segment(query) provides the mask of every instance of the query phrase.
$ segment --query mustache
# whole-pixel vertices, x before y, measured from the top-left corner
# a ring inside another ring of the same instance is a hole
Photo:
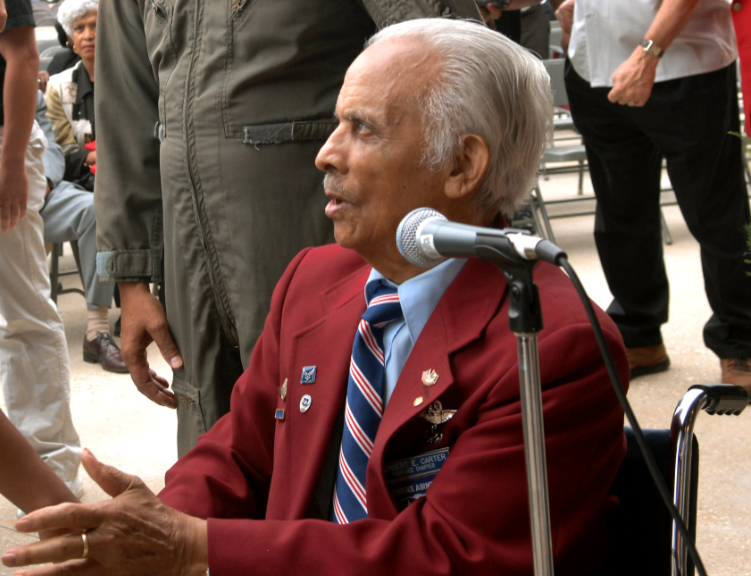
[[[334,175],[330,174],[326,174],[323,181],[323,186],[325,190],[329,190],[334,192],[340,195],[345,199],[349,198],[349,194],[341,181],[341,177]]]

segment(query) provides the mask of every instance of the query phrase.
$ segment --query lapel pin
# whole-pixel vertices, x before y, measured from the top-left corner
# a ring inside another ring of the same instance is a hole
[[[457,410],[443,410],[442,405],[440,401],[435,401],[418,415],[432,424],[439,425],[444,424],[453,417]]]
[[[414,400],[413,405],[416,407],[423,403],[423,399],[424,400],[422,396],[419,396]]]
[[[316,366],[306,366],[302,368],[301,381],[302,384],[311,384],[315,382],[316,378]]]
[[[442,426],[448,422],[456,413],[456,410],[444,410],[440,401],[435,401],[418,415],[430,424],[429,428],[426,432],[426,440],[428,444],[438,444],[443,438]]]
[[[282,400],[284,401],[286,400],[287,390],[287,383],[288,381],[286,377],[281,387],[279,387],[279,393]]]
[[[432,368],[423,372],[421,376],[421,380],[425,386],[432,386],[436,384],[439,378],[439,376]]]
[[[311,405],[312,401],[312,400],[311,396],[306,394],[301,398],[300,405],[300,409],[301,413],[303,413],[307,412]]]
[[[285,409],[276,409],[275,412],[275,419],[278,420],[284,420],[285,413]]]

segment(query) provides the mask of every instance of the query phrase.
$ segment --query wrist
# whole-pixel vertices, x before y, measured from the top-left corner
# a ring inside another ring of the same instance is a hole
[[[190,555],[185,574],[189,576],[206,576],[208,569],[208,546],[207,521],[202,519],[188,517],[190,522],[188,529],[188,541],[190,544],[188,549]]]
[[[645,68],[649,68],[656,69],[656,68],[660,61],[660,59],[651,54],[647,52],[640,45],[634,51],[632,55],[641,66]]]
[[[127,296],[132,294],[145,293],[151,294],[149,286],[149,283],[140,281],[120,281],[118,285],[121,295]]]
[[[25,173],[26,148],[19,150],[12,146],[7,146],[2,148],[2,154],[0,154],[0,169],[7,170],[23,170]],[[4,139],[5,142],[8,139]]]
[[[663,48],[651,39],[643,39],[640,44],[640,48],[647,54],[657,59],[662,58],[664,52]]]

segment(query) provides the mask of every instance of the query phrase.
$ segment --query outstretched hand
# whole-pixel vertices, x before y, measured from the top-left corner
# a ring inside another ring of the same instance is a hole
[[[173,409],[177,406],[174,394],[169,388],[169,383],[148,366],[146,348],[152,341],[156,343],[163,357],[173,369],[179,369],[184,365],[178,349],[171,336],[164,309],[158,299],[149,292],[148,283],[138,282],[119,282],[121,296],[122,320],[121,354],[134,383],[140,392],[156,403]]]
[[[2,555],[2,564],[12,568],[52,562],[56,565],[15,572],[22,576],[88,575],[129,576],[133,574],[162,576],[205,575],[208,564],[206,521],[183,514],[163,504],[145,485],[141,479],[101,463],[87,450],[83,450],[82,463],[90,477],[114,499],[88,504],[62,504],[32,512],[17,522],[16,527],[21,533],[60,529],[68,529],[71,533],[28,545],[12,548]],[[84,559],[84,531],[88,542],[88,552]]]

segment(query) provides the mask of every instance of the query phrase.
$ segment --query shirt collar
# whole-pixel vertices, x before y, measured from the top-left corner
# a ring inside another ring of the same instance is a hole
[[[396,287],[398,292],[406,326],[410,335],[411,340],[414,345],[445,291],[462,269],[467,259],[449,259],[448,260],[398,285],[386,278],[376,269],[372,269],[368,281],[379,279],[388,285]]]

